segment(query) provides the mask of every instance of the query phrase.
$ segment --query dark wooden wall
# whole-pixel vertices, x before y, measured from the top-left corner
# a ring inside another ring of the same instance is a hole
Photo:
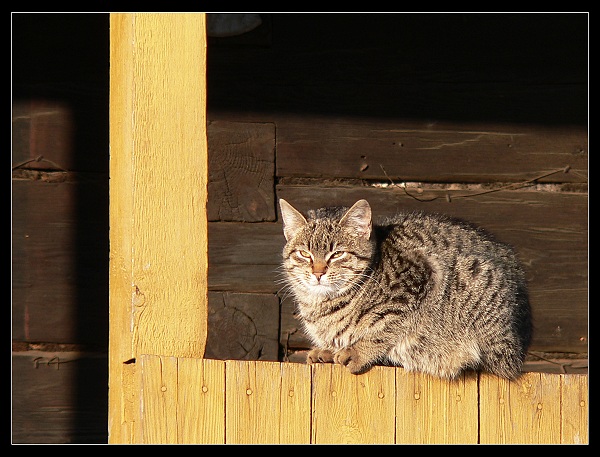
[[[586,370],[588,312],[587,75],[588,31],[586,14],[522,15],[414,14],[263,14],[261,26],[243,35],[209,39],[208,67],[209,169],[209,332],[206,357],[299,361],[308,344],[298,325],[291,300],[280,292],[277,269],[283,242],[276,200],[281,196],[302,209],[329,204],[350,204],[367,197],[377,216],[410,209],[439,211],[477,222],[516,247],[527,268],[536,327],[532,353],[554,362],[538,365],[533,354],[528,369],[579,371]],[[13,442],[105,442],[107,426],[108,235],[108,15],[13,14],[12,258]]]

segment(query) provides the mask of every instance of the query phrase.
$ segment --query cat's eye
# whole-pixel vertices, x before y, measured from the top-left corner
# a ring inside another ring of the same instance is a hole
[[[336,251],[331,254],[330,259],[338,259],[345,255],[345,251]]]
[[[310,259],[311,258],[311,254],[307,251],[303,250],[298,250],[297,252],[299,256],[306,259]]]

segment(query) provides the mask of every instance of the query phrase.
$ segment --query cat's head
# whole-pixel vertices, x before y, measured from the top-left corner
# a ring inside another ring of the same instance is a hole
[[[359,200],[351,208],[337,207],[309,211],[306,218],[285,200],[280,199],[280,205],[283,222],[283,230],[287,242],[283,250],[283,264],[287,277],[287,281],[299,301],[304,302],[316,302],[342,295],[353,289],[359,288],[371,263],[373,254],[373,245],[370,239],[372,230],[371,215],[371,208],[366,200]]]

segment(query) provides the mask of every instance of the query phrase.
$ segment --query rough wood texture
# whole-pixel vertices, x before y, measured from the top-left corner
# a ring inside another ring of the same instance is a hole
[[[135,441],[141,443],[181,443],[222,442],[230,444],[256,444],[395,443],[399,444],[422,443],[435,444],[500,443],[588,443],[588,427],[587,376],[528,373],[516,381],[509,382],[495,377],[471,373],[456,381],[448,382],[393,367],[376,367],[362,375],[352,375],[342,366],[330,364],[311,365],[249,361],[218,361],[142,355],[139,366],[144,388],[136,406],[143,412],[140,432]]]
[[[257,222],[275,220],[276,215],[273,188],[274,183],[275,137],[275,125],[268,123],[238,123],[215,121],[208,124],[209,173],[207,214],[208,220]]]
[[[208,335],[206,345],[205,357],[217,359],[254,360],[268,360],[277,361],[279,357],[279,298],[273,294],[256,294],[221,292],[208,292]]]
[[[26,351],[28,352],[13,352],[11,369],[12,379],[12,416],[11,430],[13,443],[46,443],[50,444],[71,443],[106,443],[107,379],[107,356],[90,353]]]
[[[15,90],[22,98],[17,98],[13,101],[12,124],[13,145],[12,166],[25,163],[29,169],[107,173],[108,163],[106,152],[108,148],[107,132],[108,112],[106,90],[97,90],[96,86],[89,84],[83,84],[70,88],[58,83],[46,83],[37,87],[28,87],[26,93],[20,93],[26,89]]]
[[[205,67],[206,51],[205,18],[204,14],[113,14],[111,18],[111,123],[110,138],[111,152],[110,175],[110,353],[109,441],[113,443],[128,442],[135,433],[135,423],[124,420],[122,405],[130,395],[139,393],[137,383],[123,385],[123,367],[142,353],[200,357],[204,354],[207,329],[207,251],[206,192],[208,172],[205,107],[206,101]],[[172,440],[172,431],[167,430],[161,438]]]
[[[556,169],[571,167],[572,172],[556,174],[541,180],[552,182],[586,182],[588,158],[587,128],[581,127],[555,127],[489,126],[441,123],[443,122],[422,123],[382,120],[375,123],[371,120],[313,118],[283,119],[277,123],[277,175],[296,177],[357,178],[382,180],[444,182],[517,182],[527,180]],[[318,160],[306,160],[310,157],[318,157]]]
[[[209,223],[209,260],[210,266],[208,274],[209,289],[217,291],[228,291],[258,293],[275,293],[279,287],[276,283],[284,239],[280,224],[276,223],[251,224],[229,223]]]
[[[56,183],[40,180],[13,180],[12,189],[13,222],[12,227],[12,278],[12,338],[16,341],[54,342],[105,345],[108,329],[106,306],[108,299],[108,259],[106,254],[108,250],[107,213],[98,208],[108,208],[108,181],[101,177],[86,178],[72,176],[65,173]]]
[[[589,424],[588,426],[589,403],[588,380],[587,376],[564,376],[562,384],[561,399],[563,406],[563,410],[561,428],[561,442],[575,444],[584,444],[588,442]]]

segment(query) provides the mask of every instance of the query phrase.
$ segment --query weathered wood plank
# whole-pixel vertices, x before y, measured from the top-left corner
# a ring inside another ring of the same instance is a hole
[[[355,178],[382,180],[445,182],[517,182],[526,180],[570,165],[572,172],[555,174],[541,180],[549,182],[585,182],[587,178],[588,150],[587,129],[578,127],[555,127],[487,126],[437,123],[393,122],[383,120],[377,123],[323,118],[284,118],[277,122],[277,177]]]
[[[395,434],[395,370],[384,367],[373,367],[367,374],[358,376],[351,374],[344,366],[333,364],[314,364],[313,369],[313,409],[312,444],[394,444]]]
[[[216,121],[209,123],[207,128],[209,169],[207,216],[209,221],[243,221],[247,222],[274,221],[276,216],[274,192],[275,146],[275,125],[268,123],[243,123]]]
[[[210,222],[208,230],[209,241],[208,248],[209,262],[208,281],[210,291],[229,291],[253,293],[275,293],[281,286],[277,286],[278,270],[280,265],[281,251],[285,241],[280,223],[245,224],[241,223],[222,223]]]
[[[561,375],[555,375],[543,373],[525,373],[517,380],[512,382],[487,374],[480,375],[480,444],[557,444],[561,443]]]
[[[140,417],[133,442],[147,444],[223,444],[225,440],[224,420],[225,416],[225,366],[223,361],[194,358],[180,358],[141,354],[136,361],[140,385],[138,406]]]
[[[108,167],[108,158],[106,152],[108,147],[107,124],[108,119],[106,93],[93,85],[83,85],[67,89],[58,85],[46,84],[43,91],[38,86],[31,94],[31,100],[13,100],[12,132],[14,140],[12,154],[12,162],[14,166],[28,162],[24,166],[31,169],[47,170],[101,172],[106,174]],[[41,92],[41,96],[34,93]]]
[[[561,403],[562,407],[561,416],[562,421],[561,426],[561,443],[568,444],[588,444],[589,440],[589,428],[588,424],[589,410],[588,377],[583,375],[572,375],[561,375]]]
[[[208,292],[208,334],[206,346],[205,357],[219,359],[271,360],[276,362],[279,358],[279,300],[275,294],[255,294],[224,292]]]
[[[14,340],[54,342],[104,344],[108,330],[108,321],[106,312],[108,272],[108,252],[107,212],[98,209],[108,207],[108,177],[67,179],[63,182],[48,182],[41,180],[13,180],[12,185],[12,268],[12,317],[12,336]]]
[[[470,372],[463,375],[458,379],[451,382],[420,373],[410,373],[401,368],[396,368],[396,374],[397,406],[396,443],[401,444],[474,444],[478,442],[478,381],[476,373]]]
[[[270,402],[277,405],[280,399],[278,372],[278,364],[272,363],[262,364],[258,376],[255,362],[236,363],[226,364],[226,414],[225,421],[227,444],[243,444],[247,443],[268,444],[279,443],[279,418],[276,411],[270,409]]]
[[[13,444],[107,443],[106,427],[107,419],[107,362],[105,354],[62,352],[23,351],[13,352],[11,368],[12,382],[12,423],[11,430]]]

